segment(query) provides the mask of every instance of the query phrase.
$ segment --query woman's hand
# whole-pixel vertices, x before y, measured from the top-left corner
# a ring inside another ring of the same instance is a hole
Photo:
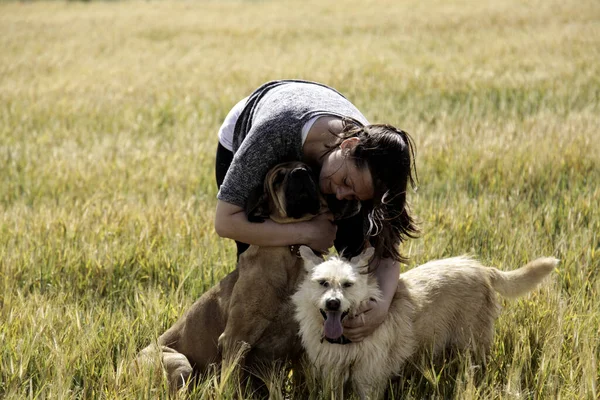
[[[376,279],[382,295],[381,299],[377,301],[371,300],[361,305],[356,311],[353,317],[348,316],[343,323],[344,329],[344,335],[350,340],[354,342],[362,341],[365,337],[373,333],[384,321],[397,290],[399,282],[399,263],[389,258],[378,259],[377,257],[371,261],[378,265],[373,274]]]
[[[366,337],[370,335],[382,324],[386,317],[389,309],[389,303],[382,301],[378,302],[374,300],[369,300],[357,309],[355,316],[348,316],[343,323],[344,331],[343,333],[346,338],[353,342],[360,342]]]
[[[303,244],[307,245],[314,250],[324,252],[322,253],[327,253],[329,249],[333,246],[337,231],[337,227],[333,222],[333,214],[329,213],[318,215],[318,216],[304,223],[307,224],[307,237]]]

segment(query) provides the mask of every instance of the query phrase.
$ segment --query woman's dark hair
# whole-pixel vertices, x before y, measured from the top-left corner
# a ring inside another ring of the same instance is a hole
[[[363,211],[367,214],[368,225],[367,239],[375,249],[375,254],[383,258],[392,258],[397,261],[406,263],[407,258],[400,253],[399,245],[408,238],[415,238],[419,234],[419,229],[415,220],[411,215],[410,208],[407,202],[406,194],[409,183],[414,190],[418,180],[416,171],[414,143],[411,137],[405,132],[387,124],[377,124],[364,126],[355,120],[344,118],[342,131],[336,135],[340,138],[340,142],[348,138],[356,137],[360,139],[351,156],[358,168],[368,167],[372,176],[374,188],[374,196],[372,200],[362,202]]]

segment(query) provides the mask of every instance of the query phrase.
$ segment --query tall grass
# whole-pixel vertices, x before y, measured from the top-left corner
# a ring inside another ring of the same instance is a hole
[[[372,122],[388,122],[409,131],[416,141],[420,189],[409,197],[421,221],[423,236],[402,246],[412,261],[405,269],[434,258],[471,252],[492,266],[511,270],[540,255],[554,255],[562,262],[542,289],[519,301],[508,302],[496,326],[497,336],[489,363],[484,371],[464,360],[450,360],[443,370],[422,364],[420,371],[391,386],[396,397],[512,398],[599,398],[600,340],[600,5],[597,1],[387,1],[232,1],[87,3],[0,3],[0,398],[166,398],[165,380],[149,371],[138,377],[127,366],[138,350],[153,340],[208,288],[234,268],[234,245],[217,237],[212,226],[216,193],[213,164],[218,126],[234,103],[267,80],[293,77],[324,82],[346,94]],[[244,389],[208,379],[196,388],[191,397],[230,398]]]

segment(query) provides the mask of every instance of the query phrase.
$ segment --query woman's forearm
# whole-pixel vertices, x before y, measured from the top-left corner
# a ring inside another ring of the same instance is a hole
[[[372,263],[375,263],[379,261],[379,265],[373,273],[377,280],[380,289],[382,293],[383,301],[384,305],[389,308],[397,289],[400,273],[400,266],[398,262],[390,258],[379,259],[375,258]]]
[[[215,218],[215,230],[219,236],[233,239],[240,242],[261,246],[282,246],[303,244],[322,252],[326,252],[333,244],[338,229],[332,222],[333,216],[329,213],[321,214],[309,221],[285,224],[276,223],[269,219],[261,223],[249,222],[242,208],[226,202],[218,201]]]
[[[233,206],[218,204],[217,209],[217,214],[215,220],[215,228],[219,236],[229,238],[241,242],[261,246],[283,246],[301,243],[305,240],[303,228],[300,223],[286,224],[278,224],[268,219],[261,223],[257,223],[249,222],[244,212],[240,207],[237,211]]]
[[[382,293],[382,301],[376,301],[372,300],[363,304],[357,311],[355,316],[349,316],[344,323],[344,335],[353,342],[358,342],[370,335],[384,322],[397,289],[399,278],[399,263],[391,259],[380,259],[374,258],[373,263],[379,262],[378,268],[372,273],[376,278]]]

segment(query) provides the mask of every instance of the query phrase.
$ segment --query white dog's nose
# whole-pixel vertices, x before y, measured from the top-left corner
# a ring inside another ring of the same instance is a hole
[[[340,301],[339,299],[331,298],[333,299],[328,299],[326,302],[326,307],[328,311],[335,311],[339,310],[340,306]]]

